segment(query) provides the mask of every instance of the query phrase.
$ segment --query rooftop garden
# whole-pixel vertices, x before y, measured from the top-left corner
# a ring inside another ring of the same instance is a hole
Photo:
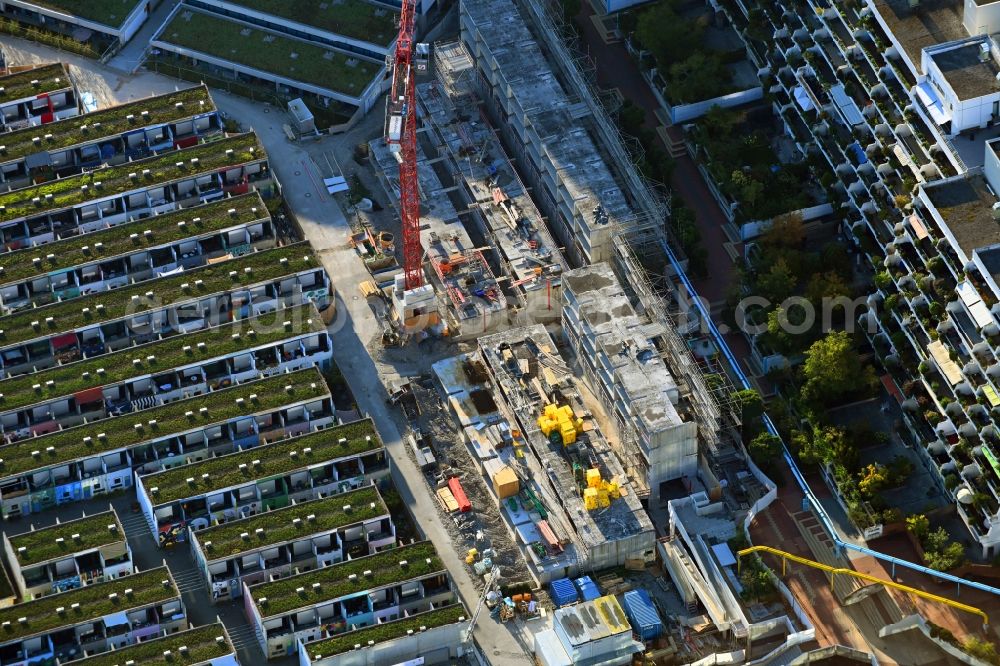
[[[310,607],[323,602],[427,576],[445,570],[444,566],[431,542],[425,541],[400,547],[267,583],[260,583],[249,588],[249,592],[261,617],[271,617],[283,615],[295,610]]]
[[[206,173],[213,173],[230,166],[265,159],[266,153],[253,132],[197,145],[180,151],[169,151],[163,154],[115,166],[111,166],[17,190],[0,195],[0,216],[5,220],[14,220],[34,214],[70,207],[92,200],[147,188]],[[231,149],[234,153],[226,154]]]
[[[328,394],[327,386],[317,370],[311,368],[256,380],[141,411],[142,429],[135,428],[134,417],[127,415],[24,440],[0,447],[0,479],[98,455],[229,420],[251,412],[261,413],[275,410],[287,405],[319,398]],[[203,414],[199,411],[203,406],[209,410]]]
[[[0,643],[5,644],[57,629],[73,626],[98,619],[110,614],[160,603],[181,597],[166,566],[157,568],[108,581],[93,584],[0,609]]]
[[[224,626],[218,622],[125,647],[74,662],[80,666],[120,666],[130,661],[145,666],[191,666],[203,664],[235,652],[226,635]]]
[[[397,34],[398,11],[362,0],[341,0],[337,3],[326,0],[299,0],[295,3],[284,0],[231,0],[231,4],[241,5],[249,9],[273,15],[291,21],[382,46],[390,44]]]
[[[138,4],[140,0],[87,0],[83,2],[79,0],[32,0],[33,4],[69,14],[115,29],[119,29]]]
[[[195,535],[209,561],[217,560],[331,531],[386,515],[388,511],[376,487],[365,487],[356,490],[289,506],[243,519],[232,521],[199,531]],[[256,533],[257,528],[265,529],[263,533]],[[244,539],[243,534],[254,536]]]
[[[449,606],[421,613],[402,619],[386,623],[374,625],[336,635],[332,637],[305,644],[310,660],[317,661],[323,658],[340,654],[350,651],[357,645],[368,647],[369,642],[378,644],[407,636],[407,632],[418,633],[422,627],[430,629],[456,623],[468,617],[462,604],[458,603]]]
[[[371,420],[365,419],[221,456],[173,468],[140,477],[155,507],[176,501],[280,476],[316,465],[377,450],[383,446]]]
[[[0,599],[8,599],[16,596],[16,595],[10,581],[5,567],[0,566]]]
[[[67,72],[61,63],[56,63],[0,77],[0,87],[4,88],[0,95],[0,104],[28,98],[33,98],[40,94],[51,92],[72,87]],[[37,86],[31,84],[34,79],[39,82]]]
[[[73,236],[37,247],[30,247],[0,254],[0,285],[20,282],[72,267],[104,261],[117,256],[132,254],[166,244],[268,218],[266,205],[255,192],[182,209],[80,235]],[[236,210],[235,215],[230,215],[229,210]],[[144,230],[151,230],[151,234],[145,235]],[[186,224],[177,226],[182,221]]]
[[[0,153],[0,162],[7,162],[40,152],[57,150],[120,135],[126,132],[157,124],[169,123],[199,114],[214,111],[215,106],[205,86],[196,86],[182,91],[159,95],[55,122],[40,127],[35,126],[0,135],[0,145],[5,147]],[[40,138],[51,134],[51,139],[43,139],[36,145],[33,139]],[[148,111],[148,116],[142,117],[142,111]],[[127,115],[135,115],[130,122]],[[178,102],[184,106],[177,107]]]
[[[283,36],[279,33],[252,27],[246,24],[185,8],[176,14],[171,22],[157,35],[156,40],[185,48],[293,80],[309,84],[355,97],[360,95],[382,69],[382,64],[365,60],[309,42]],[[331,11],[339,11],[341,5],[331,5]]]
[[[125,287],[16,312],[0,318],[0,348],[100,324],[216,294],[271,281],[319,267],[309,242],[254,252],[152,281],[145,281]]]
[[[284,309],[197,332],[175,336],[155,342],[0,381],[0,411],[4,412],[69,395],[97,386],[111,386],[136,377],[155,374],[240,352],[252,347],[266,346],[295,336],[322,331],[326,328],[312,304]],[[292,331],[280,324],[284,321],[292,321]]]
[[[8,538],[18,562],[21,566],[31,565],[125,541],[125,536],[115,511],[108,511],[24,533]],[[19,551],[23,547],[25,551]]]

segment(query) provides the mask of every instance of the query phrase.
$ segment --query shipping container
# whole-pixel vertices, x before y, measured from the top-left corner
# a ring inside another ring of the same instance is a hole
[[[559,607],[577,602],[579,598],[577,590],[571,580],[567,578],[562,578],[551,581],[550,586],[550,594],[555,605]]]
[[[580,593],[581,598],[585,601],[590,601],[596,599],[602,595],[596,583],[592,580],[590,576],[583,576],[575,580],[575,583]]]
[[[623,607],[634,631],[643,642],[653,640],[663,632],[663,626],[657,611],[648,594],[645,590],[632,590],[625,593]]]

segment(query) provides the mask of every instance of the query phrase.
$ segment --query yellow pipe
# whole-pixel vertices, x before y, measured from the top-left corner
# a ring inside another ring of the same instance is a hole
[[[896,589],[932,601],[944,604],[953,608],[980,616],[983,620],[984,628],[989,624],[987,614],[981,609],[889,580],[885,580],[851,569],[833,567],[767,546],[754,546],[738,551],[738,557],[757,552],[766,552],[782,558],[784,574],[786,559],[800,564],[831,573],[831,586],[836,574],[843,574]]]

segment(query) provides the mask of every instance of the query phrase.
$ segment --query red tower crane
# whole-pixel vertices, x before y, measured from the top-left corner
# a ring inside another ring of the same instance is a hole
[[[393,73],[391,92],[387,101],[385,131],[385,140],[391,151],[395,153],[399,164],[400,204],[402,228],[405,289],[410,290],[421,286],[423,279],[421,264],[423,252],[420,241],[420,208],[417,169],[415,82],[415,66],[420,67],[421,45],[414,44],[415,20],[415,0],[402,0],[399,30],[394,55],[389,63]]]

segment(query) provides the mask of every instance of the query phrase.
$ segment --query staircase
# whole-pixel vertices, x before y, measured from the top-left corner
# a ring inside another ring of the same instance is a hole
[[[833,584],[833,591],[842,606],[849,606],[861,614],[877,631],[885,626],[900,621],[904,615],[894,600],[884,587],[880,586],[878,590],[860,599],[854,600],[850,598],[863,588],[878,584],[864,582],[860,579],[844,575],[836,575]],[[798,512],[791,515],[795,523],[813,555],[813,559],[825,565],[837,568],[853,568],[847,559],[837,554],[833,543],[823,527],[811,512]]]

